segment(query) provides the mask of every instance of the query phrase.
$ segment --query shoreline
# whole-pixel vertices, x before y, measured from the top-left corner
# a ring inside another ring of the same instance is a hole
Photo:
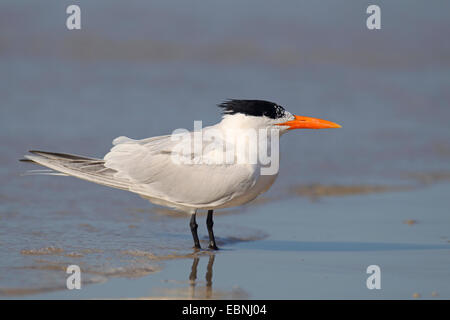
[[[243,215],[219,215],[218,224],[225,228],[231,227],[237,217],[242,225],[252,226],[256,233],[267,233],[267,237],[246,241],[225,242],[219,237],[222,247],[217,253],[206,250],[179,256],[172,259],[161,260],[162,266],[158,271],[138,278],[111,278],[103,283],[86,285],[80,290],[66,290],[34,294],[20,297],[26,299],[243,299],[302,299],[315,298],[336,299],[344,297],[351,299],[365,298],[408,299],[418,292],[422,298],[450,298],[450,287],[441,281],[442,276],[449,277],[450,273],[446,267],[450,261],[449,225],[450,218],[443,213],[446,206],[445,202],[435,208],[437,216],[427,216],[415,203],[425,206],[435,201],[436,197],[450,191],[450,183],[439,183],[401,193],[378,193],[344,197],[324,197],[320,202],[299,198],[292,198],[293,205],[300,202],[307,209],[300,213],[293,211],[280,213],[278,223],[271,213],[277,208],[277,202],[268,202]],[[364,265],[375,262],[380,264],[384,273],[383,290],[377,293],[364,289],[365,269]],[[389,208],[397,208],[398,217],[387,210],[372,214],[376,207],[370,204],[381,201]],[[374,228],[388,228],[388,235],[381,241]],[[293,288],[290,282],[298,282],[297,276],[309,285],[305,287]],[[421,275],[415,280],[419,287],[414,289],[407,273]],[[444,219],[449,224],[441,223],[437,233],[436,222]],[[327,280],[331,287],[324,291],[313,288],[326,288]],[[349,204],[353,208],[351,212],[343,213]],[[355,210],[361,206],[368,208],[366,212]],[[343,284],[355,282],[361,282],[357,286]],[[415,224],[407,224],[406,220],[415,220]],[[12,300],[18,296],[0,297]],[[431,296],[431,292],[437,292],[438,296]],[[294,226],[300,221],[299,230]],[[271,278],[279,277],[279,283]],[[363,225],[371,227],[364,231]],[[430,273],[430,266],[436,270]],[[352,219],[354,226],[348,224]],[[388,266],[394,267],[395,273]],[[267,284],[261,283],[262,278]]]

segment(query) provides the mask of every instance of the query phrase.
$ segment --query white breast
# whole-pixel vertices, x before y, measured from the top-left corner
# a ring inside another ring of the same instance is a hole
[[[254,186],[251,188],[244,194],[235,198],[230,201],[225,203],[217,208],[225,208],[237,206],[245,204],[253,200],[261,194],[265,192],[270,188],[277,178],[278,174],[273,175],[260,175],[257,180]]]

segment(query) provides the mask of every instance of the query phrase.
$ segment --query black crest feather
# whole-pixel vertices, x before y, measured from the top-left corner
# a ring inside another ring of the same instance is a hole
[[[280,118],[285,116],[285,109],[281,106],[273,102],[262,100],[246,100],[230,99],[218,105],[219,107],[223,109],[223,114],[235,114],[240,113],[251,116],[265,116],[274,119]]]

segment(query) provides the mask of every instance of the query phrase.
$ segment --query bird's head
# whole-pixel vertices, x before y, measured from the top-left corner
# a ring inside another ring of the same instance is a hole
[[[228,126],[262,128],[269,128],[271,127],[280,129],[281,134],[289,130],[298,129],[316,129],[339,128],[342,127],[335,123],[325,120],[310,117],[294,115],[289,112],[279,105],[270,101],[258,100],[239,100],[234,99],[225,101],[218,106],[223,109],[224,120]]]

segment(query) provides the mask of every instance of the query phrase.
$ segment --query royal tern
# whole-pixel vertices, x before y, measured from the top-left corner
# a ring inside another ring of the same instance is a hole
[[[155,204],[178,209],[191,214],[190,225],[195,248],[201,248],[197,232],[196,214],[198,210],[208,210],[206,222],[209,236],[209,249],[217,249],[213,228],[213,210],[237,206],[250,202],[271,187],[278,174],[278,167],[271,171],[263,172],[268,164],[260,159],[261,154],[272,155],[271,161],[277,161],[278,143],[277,138],[291,129],[309,129],[340,128],[338,124],[328,121],[309,117],[293,115],[278,104],[262,100],[238,100],[232,99],[218,105],[222,110],[222,120],[215,125],[191,132],[183,130],[167,135],[138,140],[122,137],[116,138],[113,142],[114,147],[102,159],[66,154],[33,150],[21,160],[31,162],[47,167],[52,170],[35,170],[30,173],[72,176],[100,184],[133,192]],[[261,153],[261,148],[265,148],[266,153]]]

